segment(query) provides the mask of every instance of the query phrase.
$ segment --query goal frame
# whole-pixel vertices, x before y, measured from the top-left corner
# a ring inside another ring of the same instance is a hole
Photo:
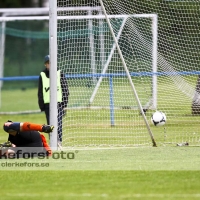
[[[128,69],[125,62],[120,48],[118,44],[117,38],[116,38],[111,25],[110,22],[109,17],[107,14],[103,3],[102,0],[99,0],[99,2],[103,11],[103,14],[107,22],[112,36],[118,52],[128,79],[134,95],[138,105],[140,112],[141,113],[143,118],[153,145],[154,146],[156,146],[156,143],[153,134],[151,130],[144,112],[141,104],[136,90]],[[57,62],[57,40],[55,40],[55,36],[57,39],[57,25],[55,22],[57,18],[58,20],[57,13],[57,3],[53,0],[49,0],[49,9],[50,7],[49,14],[50,35],[49,41],[50,43],[50,51],[51,63],[54,67],[50,67],[50,74],[55,74],[56,70],[55,66]],[[53,97],[53,94],[57,94],[56,93],[57,84],[55,78],[54,79],[50,77],[50,102],[51,100],[50,116],[53,118],[50,118],[50,122],[55,122],[58,120],[55,121],[55,116],[57,116],[57,103],[56,98]],[[53,148],[56,148],[57,144],[57,136],[58,135],[53,132],[50,139],[50,143]],[[83,16],[69,16],[68,18],[64,16],[65,19],[71,19],[69,18],[75,19],[78,17],[82,19],[83,19]],[[101,16],[96,14],[95,18],[99,18]],[[61,19],[64,17],[62,16],[59,18]],[[85,17],[88,18],[88,16]]]
[[[62,19],[67,17],[69,19],[79,18],[92,19],[96,18],[98,19],[102,18],[106,19],[109,25],[109,18],[120,18],[118,17],[124,18],[131,17],[124,15],[106,15],[104,8],[104,15],[100,14],[100,15],[68,16],[57,16],[57,3],[50,0],[49,9],[49,16],[40,16],[34,17],[30,16],[22,17],[0,17],[1,22],[11,21],[16,20],[49,20],[49,26],[50,34],[49,32],[50,53],[52,66],[57,66],[57,53],[57,19]],[[51,97],[50,115],[52,118],[52,120],[50,116],[50,123],[54,125],[55,127],[54,131],[51,135],[50,144],[53,148],[57,149],[57,132],[56,134],[57,127],[57,123],[53,123],[57,121],[57,105],[57,98],[54,94],[55,94],[57,89],[56,82],[54,77],[50,77],[50,86],[51,90],[50,93]],[[153,74],[157,72],[157,14],[136,14],[130,16],[137,17],[149,17],[153,19],[152,24],[153,45],[152,53],[153,57],[152,64],[152,68]],[[152,139],[154,142],[153,135],[150,129],[145,116],[144,113],[133,84],[125,63],[123,62],[123,58],[122,53],[120,56],[125,69],[126,73],[129,78],[130,83],[137,101],[140,110],[147,126],[147,128]],[[157,88],[156,90],[157,82],[157,76],[152,75],[153,83],[153,105],[152,107],[156,108],[157,100]],[[118,41],[113,34],[113,38],[115,46],[120,54],[120,49],[118,45]],[[51,67],[50,71],[52,70],[51,74],[54,74],[58,68]],[[112,28],[110,24],[110,30],[112,34]],[[88,7],[84,9],[88,11]],[[152,143],[156,146],[155,142]],[[99,9],[98,7],[94,9]],[[79,9],[81,8],[76,8]]]

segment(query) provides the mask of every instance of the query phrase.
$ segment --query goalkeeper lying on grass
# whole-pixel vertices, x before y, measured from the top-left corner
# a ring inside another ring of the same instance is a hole
[[[4,130],[9,134],[8,138],[8,142],[3,143],[5,144],[0,144],[0,158],[26,158],[42,156],[48,156],[52,153],[50,148],[47,143],[45,138],[44,135],[40,134],[40,132],[43,132],[48,133],[52,132],[54,127],[50,125],[46,125],[36,124],[28,122],[17,122],[7,121],[3,126]]]

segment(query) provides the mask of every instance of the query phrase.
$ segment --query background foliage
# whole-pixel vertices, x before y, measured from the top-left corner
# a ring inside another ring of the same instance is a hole
[[[124,8],[127,12],[140,14],[145,13],[158,13],[158,50],[160,54],[165,55],[165,58],[171,62],[175,68],[179,68],[180,63],[176,61],[180,59],[180,55],[184,55],[181,59],[182,60],[181,67],[192,71],[200,61],[199,51],[200,45],[200,31],[195,27],[199,27],[200,21],[195,19],[199,19],[200,15],[200,5],[195,1],[174,1],[156,0],[152,1],[144,0],[139,0],[131,1],[130,4],[134,4],[138,6],[129,6],[128,0],[124,4]],[[44,68],[43,61],[44,56],[49,53],[48,28],[48,21],[38,21],[32,22],[24,21],[22,22],[8,22],[6,28],[6,43],[4,67],[4,76],[16,76],[39,75],[39,72]],[[0,6],[8,8],[15,7],[15,8],[26,7],[41,7],[45,1],[40,0],[36,5],[33,1],[14,1],[6,0],[0,2]],[[113,4],[111,14],[119,14],[117,7]],[[77,0],[66,3],[72,6],[77,6],[80,1]],[[89,0],[84,1],[85,6],[93,6]],[[58,1],[58,6],[64,6],[65,1]],[[25,87],[36,87],[35,83],[30,83]],[[105,1],[105,6],[110,3],[114,4],[114,1]],[[11,82],[8,87],[6,82],[3,88],[10,88]],[[137,55],[137,46],[134,50]],[[12,84],[12,88],[14,88],[15,84]],[[70,68],[74,68],[72,64]]]
[[[0,1],[0,7],[3,8],[22,8],[24,7],[25,8],[38,6],[36,7],[42,7],[42,6],[45,1],[43,0],[38,0],[36,4],[34,1],[30,0],[29,1],[25,0],[15,0],[17,1],[9,0],[2,0],[4,1]]]

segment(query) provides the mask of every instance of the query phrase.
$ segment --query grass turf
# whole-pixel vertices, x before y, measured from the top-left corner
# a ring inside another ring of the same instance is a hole
[[[199,190],[200,184],[200,175],[199,166],[200,160],[199,147],[174,147],[126,148],[107,150],[86,150],[88,151],[79,150],[75,155],[75,159],[71,160],[68,159],[64,160],[60,159],[38,160],[37,159],[31,160],[17,160],[19,164],[24,162],[31,163],[49,163],[49,167],[16,167],[18,166],[6,167],[0,166],[1,171],[0,175],[1,199],[42,199],[82,199],[110,199],[177,199],[200,199],[200,194]],[[9,119],[15,121],[29,121],[37,123],[46,123],[44,113],[39,114],[19,115],[8,116],[10,115],[0,115],[0,123],[2,124]],[[12,92],[5,98],[3,103],[8,102],[1,110],[5,110],[12,109],[21,110],[20,106],[25,106],[25,110],[31,108],[38,109],[36,97],[32,98],[27,97],[26,101],[31,100],[27,105],[25,102],[19,104],[17,99],[10,109],[9,98],[14,99],[15,95]],[[0,136],[0,142],[7,140],[7,135],[2,130]],[[189,130],[193,128],[194,124],[188,124],[188,126],[184,126],[184,130]],[[174,130],[174,126],[169,120],[167,129]],[[1,165],[4,162],[15,163],[15,160],[0,160]],[[158,131],[156,139],[159,140],[161,136],[158,129],[154,129]],[[192,116],[184,116],[186,121],[189,121],[185,118],[189,118]],[[30,91],[33,96],[34,90]],[[198,116],[194,117],[198,121]],[[76,116],[80,116],[78,112]],[[179,130],[183,129],[180,126]],[[14,96],[11,98],[11,94]],[[34,104],[30,103],[34,101]],[[83,131],[87,132],[87,129]]]
[[[1,173],[1,200],[14,199],[18,199],[22,200],[31,199],[46,199],[50,200],[75,199],[79,199],[83,200],[90,199],[98,200],[103,199],[115,200],[120,199],[176,199],[199,199],[200,195],[199,190],[199,185],[200,171],[59,171],[19,171],[21,172],[14,171],[12,172],[5,172]]]
[[[148,147],[143,148],[136,148],[85,150],[68,150],[64,152],[74,152],[76,158],[72,159],[55,159],[52,157],[48,159],[38,159],[0,160],[0,167],[1,171],[0,175],[1,199],[5,200],[12,199],[20,200],[31,199],[46,199],[50,200],[57,199],[79,199],[83,200],[88,199],[95,199],[93,200],[104,199],[114,200],[121,199],[164,199],[168,200],[173,199],[199,199],[200,195],[199,191],[200,183],[199,181],[200,177],[199,165],[200,161],[199,147]],[[45,167],[30,167],[27,163],[31,164],[36,163],[50,164]],[[2,163],[14,163],[13,167],[2,167]],[[17,166],[16,163],[26,163],[26,166],[22,167]]]

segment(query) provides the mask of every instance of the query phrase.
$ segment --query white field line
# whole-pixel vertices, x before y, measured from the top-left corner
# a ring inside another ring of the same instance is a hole
[[[114,147],[103,147],[99,146],[95,147],[79,147],[81,148],[77,147],[71,148],[66,147],[62,147],[63,149],[61,150],[68,151],[90,151],[90,150],[92,151],[97,150],[95,151],[108,150],[115,150],[124,149],[128,149],[143,148],[152,148],[152,146],[151,145],[147,146],[143,145],[140,146],[139,144],[138,146],[122,147],[124,146]]]
[[[150,193],[152,194],[144,194],[138,193],[136,194],[119,195],[116,197],[121,199],[134,198],[151,198],[149,197],[162,198],[198,198],[199,200],[200,196],[200,193],[192,194],[156,194]],[[79,193],[81,194],[75,193],[71,193],[59,194],[59,193],[55,195],[57,196],[73,197],[95,197],[110,198],[114,197],[114,195],[110,195],[105,193],[100,194],[84,193]],[[11,193],[7,193],[6,196],[31,197],[51,197],[52,195],[53,194],[49,194],[45,193],[43,196],[43,194],[33,193],[16,193],[18,194]]]

